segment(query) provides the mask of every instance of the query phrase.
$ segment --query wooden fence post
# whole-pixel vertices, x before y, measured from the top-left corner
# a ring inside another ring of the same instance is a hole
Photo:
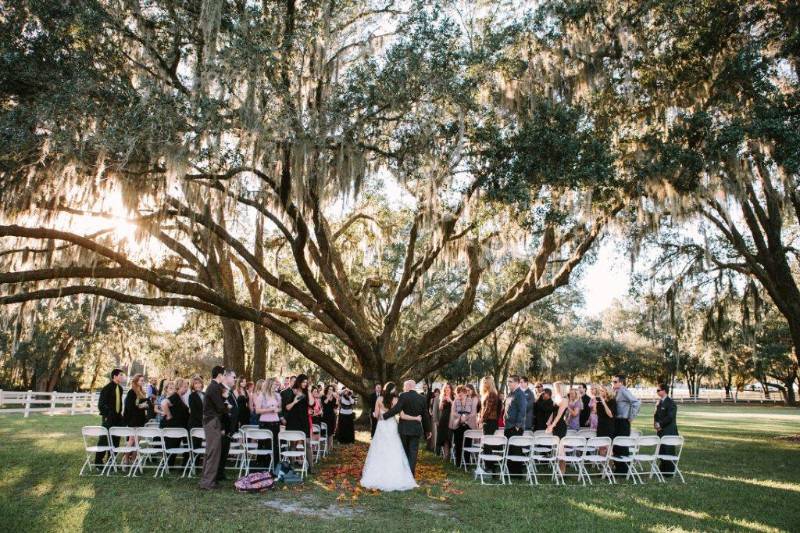
[[[70,415],[75,415],[76,404],[77,396],[77,392],[73,390],[72,395],[71,402]]]
[[[0,408],[3,408],[3,391],[4,390],[0,389]]]
[[[30,409],[31,396],[32,392],[31,390],[28,390],[26,394],[25,404],[24,411],[24,416],[25,418],[29,417]]]
[[[54,391],[50,393],[51,397],[50,409],[49,413],[51,416],[55,414],[55,412],[57,397],[58,393]]]

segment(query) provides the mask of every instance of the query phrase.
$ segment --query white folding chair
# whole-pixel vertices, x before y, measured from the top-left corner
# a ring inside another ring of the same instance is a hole
[[[601,479],[608,479],[608,483],[612,483],[612,473],[609,466],[609,456],[611,452],[612,440],[610,437],[592,437],[587,439],[583,461],[584,471],[589,484],[592,484],[591,473],[587,467],[600,470]],[[600,454],[600,449],[605,449],[607,454]]]
[[[664,436],[660,438],[660,444],[659,451],[657,455],[657,459],[664,461],[672,462],[674,466],[674,474],[678,475],[683,483],[685,483],[684,477],[678,466],[684,444],[684,437],[680,436]],[[664,472],[658,465],[658,474],[662,481],[665,481],[665,474],[673,474],[672,472]],[[672,447],[672,453],[665,453],[664,447]]]
[[[634,429],[632,428],[630,431],[630,437],[638,438],[638,437],[642,436],[642,434],[640,430]]]
[[[191,455],[192,450],[188,431],[184,428],[163,428],[162,435],[164,439],[165,447],[164,449],[165,457],[160,474],[162,478],[164,473],[169,471],[169,460],[170,456],[176,456]],[[181,439],[177,447],[168,447],[166,439]],[[181,477],[186,477],[191,462],[190,458],[183,466]]]
[[[135,478],[137,470],[143,474],[145,468],[155,468],[154,478],[157,476],[165,460],[164,445],[162,437],[162,430],[158,428],[151,428],[143,427],[137,429],[136,433],[137,437],[137,456],[129,474]],[[157,466],[146,466],[146,462],[152,460],[158,460]]]
[[[505,430],[501,428],[502,429],[497,429],[494,433],[495,436],[505,436]]]
[[[136,440],[137,436],[137,432],[136,428],[120,426],[109,428],[109,435],[111,438],[112,453],[109,461],[110,465],[105,474],[110,476],[112,469],[116,474],[118,465],[122,469],[128,468],[128,475],[130,475],[135,459],[131,464],[125,465],[119,462],[124,459],[126,454],[134,454],[137,450]],[[119,444],[115,446],[113,442],[114,437],[118,437]],[[133,444],[127,444],[132,437]]]
[[[205,456],[206,449],[205,446],[205,432],[203,428],[192,428],[190,431],[190,438],[189,442],[191,449],[191,454],[190,465],[188,473],[188,477],[193,477],[195,471],[197,459],[200,456]],[[200,446],[196,446],[195,439],[201,440]]]
[[[227,457],[227,461],[233,460],[233,466],[231,466],[226,462],[224,468],[238,471],[237,475],[241,478],[246,462],[246,448],[243,434],[241,431],[237,431],[230,436],[230,443]]]
[[[586,438],[578,436],[566,436],[560,440],[560,451],[558,454],[558,463],[565,463],[565,470],[572,467],[577,473],[571,474],[561,471],[560,466],[558,469],[558,476],[561,484],[565,484],[565,476],[574,476],[584,484],[586,484],[585,471],[583,463],[583,457],[585,453]]]
[[[535,436],[534,435],[534,431],[530,430],[525,430],[522,436],[531,437]]]
[[[574,436],[578,436],[578,430],[568,429],[565,436],[569,437]]]
[[[580,436],[588,439],[596,436],[596,430],[590,429],[582,429],[578,431],[578,436]]]
[[[644,483],[642,479],[642,474],[645,467],[648,471],[648,479],[652,479],[654,475],[658,481],[663,481],[659,473],[657,463],[657,457],[659,452],[660,440],[658,436],[651,435],[638,437],[637,442],[637,450],[633,457],[634,461],[635,473],[640,483]]]
[[[322,422],[319,424],[320,430],[320,437],[322,452],[322,457],[327,457],[328,453],[328,438],[329,436],[327,423]]]
[[[465,430],[462,442],[461,464],[466,472],[468,467],[469,466],[473,466],[477,464],[477,454],[479,454],[481,450],[481,441],[484,436],[482,430],[470,430]]]
[[[311,429],[310,438],[310,442],[312,457],[315,463],[319,460],[321,453],[321,433],[320,426],[316,424],[312,424]]]
[[[545,430],[536,430],[533,432],[533,436],[536,437],[547,436],[552,435]]]
[[[500,479],[500,484],[505,484],[504,465],[508,439],[504,436],[500,435],[484,435],[481,442],[481,452],[478,453],[478,458],[475,475],[479,477],[482,485],[486,484],[484,480],[484,476],[489,476],[498,475]],[[497,468],[497,472],[488,471],[489,465]]]
[[[555,484],[559,483],[557,456],[559,437],[545,433],[546,434],[534,437],[532,454],[531,455],[531,463],[533,471],[533,478],[535,483],[538,484],[538,475],[537,465],[545,465],[550,468],[551,479]]]
[[[535,438],[531,436],[526,436],[512,436],[508,441],[508,446],[503,465],[504,473],[511,485],[511,476],[525,476],[526,480],[532,485],[534,476],[533,461],[532,457]],[[524,467],[524,473],[512,474],[508,468],[509,462],[514,463],[521,463]],[[520,448],[520,452],[512,454],[512,447]]]
[[[266,470],[271,471],[274,464],[274,459],[272,450],[273,436],[272,431],[265,429],[250,429],[244,433],[246,448],[245,476],[250,473],[251,463],[254,458],[257,462],[259,458],[268,456],[269,462]]]
[[[85,470],[88,466],[90,469],[101,468],[99,475],[104,475],[111,465],[113,461],[113,453],[110,436],[107,428],[100,426],[84,426],[81,430],[86,455],[86,459],[81,468],[78,476],[83,476]],[[107,452],[111,455],[106,462],[98,464],[94,462],[97,453],[104,453]],[[105,436],[108,445],[97,445],[98,439]]]
[[[614,438],[612,442],[612,448],[609,454],[609,465],[622,463],[628,466],[625,476],[625,480],[632,480],[634,484],[638,483],[637,478],[635,473],[634,456],[636,452],[636,447],[637,437],[620,436]],[[629,450],[629,455],[625,456],[618,455],[614,453],[614,447],[627,447]],[[616,484],[616,479],[620,476],[613,470],[612,475],[612,479]]]
[[[281,461],[294,462],[299,462],[301,465],[300,475],[302,480],[308,470],[308,463],[306,453],[306,434],[302,431],[281,431],[278,436],[279,446],[281,457]]]

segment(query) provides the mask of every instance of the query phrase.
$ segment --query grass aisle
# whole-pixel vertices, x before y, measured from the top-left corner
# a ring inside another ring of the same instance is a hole
[[[223,490],[210,493],[197,491],[196,480],[143,478],[79,478],[77,474],[84,457],[79,427],[99,422],[96,416],[0,416],[0,531],[208,531],[213,528],[225,531],[304,530],[316,531],[515,531],[535,529],[546,531],[748,531],[753,532],[798,531],[800,515],[800,445],[787,437],[800,434],[800,413],[797,409],[698,405],[679,407],[679,428],[688,441],[682,466],[689,483],[668,485],[568,487],[530,486],[519,482],[509,487],[480,487],[468,476],[426,453],[421,457],[420,490],[394,495],[365,491],[356,486],[367,447],[364,433],[356,445],[336,448],[335,455],[318,466],[315,475],[304,485],[256,495],[237,495],[230,480]],[[648,432],[653,406],[647,406],[635,426]]]

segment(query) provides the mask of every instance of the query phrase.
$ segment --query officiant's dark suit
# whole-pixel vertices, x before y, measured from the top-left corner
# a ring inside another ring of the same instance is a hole
[[[422,424],[418,421],[400,419],[398,426],[401,441],[408,460],[412,474],[414,476],[420,438],[431,432],[430,415],[427,408],[427,401],[424,396],[412,390],[401,394],[395,406],[382,416],[385,420],[402,412],[410,416],[422,416]]]

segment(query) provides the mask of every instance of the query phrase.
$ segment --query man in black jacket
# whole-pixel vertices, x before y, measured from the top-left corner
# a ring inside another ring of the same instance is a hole
[[[424,435],[426,439],[430,437],[431,427],[430,415],[427,408],[427,399],[415,391],[416,384],[413,380],[409,380],[404,383],[404,391],[399,397],[396,405],[382,416],[385,420],[402,412],[410,416],[422,416],[422,423],[415,420],[399,420],[398,430],[402,444],[408,460],[412,475],[415,473],[419,443],[420,438]]]
[[[115,368],[111,374],[111,381],[105,386],[101,390],[98,401],[98,409],[102,419],[102,426],[108,428],[124,425],[123,420],[123,392],[121,384],[125,376],[122,370]],[[95,464],[103,464],[107,452],[97,452],[95,459]],[[98,446],[108,446],[108,441],[105,436],[101,436],[98,442]],[[113,446],[119,446],[119,437],[112,437]]]
[[[654,427],[659,437],[668,436],[678,436],[678,431],[676,422],[677,410],[677,405],[668,395],[666,384],[660,384],[657,389],[657,393],[660,399],[656,405],[654,416]],[[659,470],[667,476],[672,476],[675,468],[674,462],[661,460]],[[660,449],[660,454],[670,455],[674,455],[674,446],[662,445]]]
[[[206,440],[206,450],[202,477],[199,484],[200,488],[209,490],[217,487],[217,475],[222,449],[222,437],[224,432],[223,423],[223,418],[228,412],[228,405],[223,396],[223,383],[225,369],[220,366],[215,366],[212,371],[212,380],[206,390],[203,403],[203,424]]]
[[[547,426],[547,423],[554,409],[554,404],[551,398],[551,390],[548,388],[544,388],[535,402],[534,407],[534,430],[545,430]]]

